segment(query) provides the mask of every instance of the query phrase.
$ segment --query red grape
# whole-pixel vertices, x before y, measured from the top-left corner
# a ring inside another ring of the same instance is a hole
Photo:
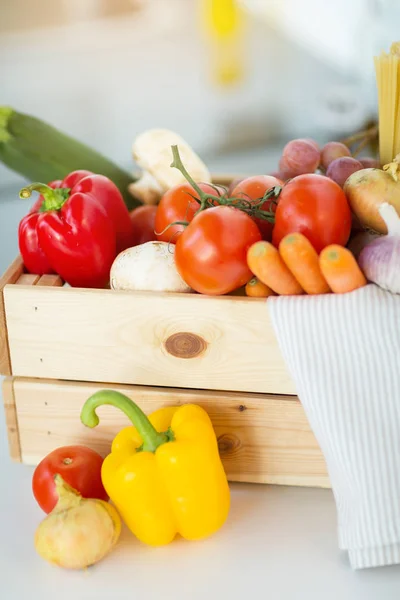
[[[303,174],[315,172],[319,165],[320,159],[320,153],[316,146],[315,142],[311,140],[301,139],[297,139],[291,141],[286,144],[283,150],[281,159],[279,163],[279,167],[280,171],[292,177]]]
[[[346,156],[338,158],[331,162],[326,172],[326,176],[334,181],[342,187],[349,176],[355,172],[363,168],[363,165],[357,160],[351,157]]]
[[[281,179],[286,180],[292,177],[293,175],[284,157],[281,157],[279,161],[279,170],[278,172],[282,175]]]
[[[231,198],[232,192],[237,185],[244,179],[240,178],[237,178],[233,180],[232,181],[227,190],[227,196]],[[221,190],[221,194],[223,192],[222,188]],[[215,195],[218,195],[216,191]]]
[[[268,174],[273,177],[274,177],[283,181],[284,181],[288,178],[286,174],[286,172],[278,171],[274,171]]]
[[[378,160],[368,157],[364,157],[366,158],[360,158],[359,161],[365,169],[366,168],[380,168],[380,164]]]
[[[329,142],[322,148],[321,155],[321,164],[324,169],[327,169],[332,162],[336,159],[342,157],[350,157],[351,155],[350,149],[345,145],[339,142]]]
[[[317,142],[314,140],[310,138],[305,138],[304,142],[305,141],[308,141],[310,143],[315,147],[318,152],[320,152],[320,148]]]

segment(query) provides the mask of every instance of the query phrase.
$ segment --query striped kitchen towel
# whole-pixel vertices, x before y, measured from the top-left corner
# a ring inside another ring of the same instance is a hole
[[[314,433],[325,457],[337,508],[339,543],[340,548],[348,551],[351,568],[359,569],[400,563],[400,296],[391,294],[372,284],[351,293],[340,295],[333,294],[317,296],[273,297],[268,299],[267,305],[281,350]]]

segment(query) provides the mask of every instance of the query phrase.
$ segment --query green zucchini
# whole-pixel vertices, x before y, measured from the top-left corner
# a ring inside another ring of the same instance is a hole
[[[32,116],[20,113],[7,106],[0,107],[0,160],[9,168],[15,171],[30,181],[37,181],[45,183],[58,179],[62,179],[69,173],[75,170],[82,169],[106,176],[114,182],[120,190],[126,205],[130,210],[141,204],[138,200],[133,197],[128,190],[129,184],[135,181],[135,177],[123,170],[98,152],[78,141],[39,119]]]

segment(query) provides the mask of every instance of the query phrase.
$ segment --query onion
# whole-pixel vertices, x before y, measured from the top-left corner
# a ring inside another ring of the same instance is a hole
[[[119,538],[121,530],[121,520],[115,508],[107,502],[96,499],[85,499],[79,493],[64,482],[58,473],[55,477],[55,484],[58,495],[58,501],[54,509],[39,525],[35,534],[35,548],[39,555],[48,562],[69,569],[83,569],[100,561],[112,550]]]
[[[395,207],[396,211],[400,216],[400,180],[398,180],[398,174],[400,155],[395,158],[393,162],[383,167],[383,169],[371,168],[362,169],[352,174],[346,181],[343,188],[352,210],[362,225],[379,233],[386,234],[387,230],[385,222],[380,213],[379,206],[385,202]]]
[[[387,235],[379,237],[363,248],[358,259],[359,265],[365,276],[369,281],[376,284],[381,288],[396,294],[400,294],[400,218],[394,207],[386,203],[382,203],[379,208],[380,215],[385,223],[388,232]]]

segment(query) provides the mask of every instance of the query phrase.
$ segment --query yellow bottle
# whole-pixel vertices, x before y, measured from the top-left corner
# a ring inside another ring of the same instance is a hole
[[[244,11],[237,0],[199,0],[201,4],[201,18],[205,34],[210,44],[212,69],[212,74],[217,83],[223,86],[234,84],[242,80],[244,75],[244,32],[245,18]]]

